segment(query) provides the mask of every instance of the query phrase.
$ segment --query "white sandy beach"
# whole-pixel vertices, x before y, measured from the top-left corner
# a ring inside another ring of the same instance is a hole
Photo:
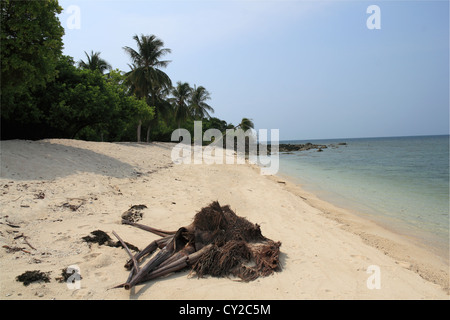
[[[0,220],[0,299],[448,299],[448,263],[423,248],[415,246],[408,240],[365,220],[320,201],[290,182],[277,176],[261,176],[258,167],[246,164],[240,165],[173,164],[170,155],[173,144],[167,143],[140,144],[132,143],[105,143],[70,140],[52,140],[32,141],[13,140],[1,141]],[[186,270],[137,286],[131,290],[111,288],[127,280],[128,271],[123,267],[128,258],[124,249],[94,244],[90,246],[81,239],[95,230],[103,230],[114,239],[113,230],[124,240],[142,249],[159,236],[120,223],[121,215],[133,205],[144,204],[143,218],[139,223],[167,230],[175,230],[190,223],[196,212],[217,199],[221,205],[229,205],[236,213],[261,226],[263,235],[281,243],[281,255],[282,271],[247,283],[228,278],[198,277]],[[81,274],[80,288],[69,288],[66,283],[57,281],[62,269],[76,264]],[[25,286],[15,278],[24,272],[34,270],[50,273],[50,283],[37,282]],[[372,266],[379,268],[379,288],[369,288],[367,283],[373,279]],[[7,248],[23,248],[14,253]]]

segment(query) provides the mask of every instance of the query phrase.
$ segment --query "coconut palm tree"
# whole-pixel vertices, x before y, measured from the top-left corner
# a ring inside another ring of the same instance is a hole
[[[173,88],[171,92],[173,96],[172,101],[174,108],[175,115],[175,119],[178,124],[178,128],[180,128],[180,123],[188,118],[190,114],[190,110],[188,105],[188,101],[192,93],[192,89],[187,82],[182,83],[181,81],[177,81],[177,86]]]
[[[173,115],[173,107],[170,102],[168,97],[172,88],[170,87],[157,87],[153,94],[152,99],[154,108],[158,111],[158,118],[154,118],[150,121],[148,123],[147,129],[146,142],[150,142],[150,129],[157,123],[160,118],[166,121]]]
[[[204,118],[210,118],[209,112],[214,113],[214,109],[204,101],[210,100],[210,93],[202,86],[196,87],[195,84],[191,94],[189,107],[190,107],[193,118],[200,120]]]
[[[148,104],[155,107],[155,120],[157,121],[162,111],[158,102],[158,93],[165,88],[170,88],[172,84],[168,75],[160,69],[165,68],[171,62],[167,60],[161,60],[161,58],[172,51],[168,48],[164,48],[164,43],[154,35],[141,35],[140,37],[136,35],[132,38],[137,42],[137,50],[127,46],[123,48],[130,56],[132,63],[130,66],[131,71],[126,74],[129,83],[133,91],[138,97],[145,98]],[[141,127],[138,126],[138,133]]]
[[[244,132],[250,129],[254,129],[254,124],[252,120],[252,119],[247,118],[243,117],[241,121],[234,129],[241,128]]]
[[[85,54],[87,58],[87,62],[81,60],[78,62],[78,66],[83,69],[87,69],[95,71],[96,70],[100,71],[102,74],[107,70],[111,70],[112,68],[110,64],[100,57],[100,52],[93,52],[93,50],[91,50],[91,54],[89,55],[86,51]]]
[[[244,134],[250,129],[254,129],[254,124],[252,120],[253,119],[246,118],[244,117],[238,125],[234,126],[231,123],[227,129],[226,127],[227,130],[222,132],[222,136],[214,141],[215,146],[216,145],[221,145],[226,148],[226,141],[225,136],[226,138],[227,134],[231,134],[233,136],[237,133],[236,129],[242,129],[244,133]],[[246,143],[248,146],[248,138],[244,138],[246,139]],[[231,133],[228,132],[228,129],[231,129]]]

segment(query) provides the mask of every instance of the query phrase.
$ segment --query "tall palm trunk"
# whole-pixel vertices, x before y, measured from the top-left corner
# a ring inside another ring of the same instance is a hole
[[[150,125],[149,123],[147,130],[146,138],[146,142],[149,143],[150,141]]]
[[[150,138],[151,126],[152,122],[157,119],[158,115],[157,109],[155,107],[155,114],[154,119],[148,121],[148,123],[146,135],[146,142],[148,143],[150,142]],[[150,100],[147,101],[148,104],[154,106],[156,105],[155,102],[155,98],[156,96],[154,91],[153,90],[149,90],[151,91],[151,101]]]
[[[137,128],[137,141],[138,143],[141,142],[141,132],[142,120],[139,120]]]

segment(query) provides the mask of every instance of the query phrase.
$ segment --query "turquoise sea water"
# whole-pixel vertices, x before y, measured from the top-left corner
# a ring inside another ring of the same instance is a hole
[[[416,238],[425,244],[448,254],[449,238],[449,135],[439,136],[345,139],[334,140],[280,141],[280,143],[303,143],[310,142],[316,144],[336,145],[320,152],[313,150],[288,153],[280,153],[280,174],[286,175],[320,198],[340,207],[348,209],[373,220],[397,232]],[[345,146],[337,145],[340,142],[347,142]]]

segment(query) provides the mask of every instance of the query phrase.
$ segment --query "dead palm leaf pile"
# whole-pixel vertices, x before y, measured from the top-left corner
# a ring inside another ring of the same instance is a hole
[[[208,275],[218,277],[236,276],[243,281],[252,281],[261,276],[267,276],[281,269],[279,258],[281,244],[263,236],[259,225],[251,223],[246,219],[235,214],[228,205],[222,206],[216,201],[201,209],[195,216],[192,223],[185,227],[181,227],[176,231],[164,231],[123,219],[122,223],[131,225],[151,232],[160,236],[161,238],[150,243],[146,248],[134,255],[128,250],[127,246],[114,231],[113,232],[129,254],[130,259],[124,266],[131,271],[125,283],[116,286],[129,289],[138,284],[152,280],[189,267],[199,278]],[[143,263],[144,258],[149,257],[148,261]]]

